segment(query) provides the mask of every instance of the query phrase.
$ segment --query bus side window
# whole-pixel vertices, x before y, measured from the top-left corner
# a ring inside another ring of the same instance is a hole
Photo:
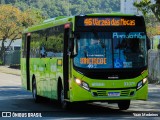
[[[46,35],[45,33],[46,36],[44,37],[45,39],[45,47],[43,48],[41,48],[41,54],[42,58],[45,52],[45,57],[51,58],[56,57],[62,57],[63,55],[63,36],[64,30],[63,25],[61,26],[56,26],[52,28],[46,29],[45,31]]]
[[[50,35],[46,38],[48,38],[46,42],[46,57],[51,58],[56,57],[55,50],[55,45],[56,47],[55,42],[55,37],[53,33],[51,34],[53,35]]]
[[[41,58],[45,58],[46,56],[46,51],[44,46],[41,46],[40,51],[40,56]]]

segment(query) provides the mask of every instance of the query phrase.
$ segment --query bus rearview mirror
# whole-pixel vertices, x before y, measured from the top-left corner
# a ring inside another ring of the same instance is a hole
[[[158,50],[160,50],[160,42],[157,46]]]

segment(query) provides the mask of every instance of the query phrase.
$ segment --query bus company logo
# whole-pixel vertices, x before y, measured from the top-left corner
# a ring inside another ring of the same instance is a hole
[[[2,116],[0,117],[8,117],[6,118],[11,117],[22,117],[20,118],[27,117],[42,117],[41,113],[34,113],[30,112],[32,113],[28,112],[2,112]]]
[[[11,117],[11,112],[2,112],[2,117]]]
[[[117,75],[112,75],[108,76],[108,79],[119,79],[119,76]]]
[[[112,86],[115,86],[115,83],[113,81]]]
[[[108,79],[119,79],[119,77],[117,76],[109,76]]]

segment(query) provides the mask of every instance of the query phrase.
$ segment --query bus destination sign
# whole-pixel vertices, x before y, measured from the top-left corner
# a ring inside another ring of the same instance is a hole
[[[134,22],[136,22],[135,19],[131,19],[119,18],[100,18],[96,17],[98,18],[84,18],[83,22],[84,26],[135,26],[136,23]]]

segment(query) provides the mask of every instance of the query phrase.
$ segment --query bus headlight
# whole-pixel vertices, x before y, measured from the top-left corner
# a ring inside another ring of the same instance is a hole
[[[80,84],[81,86],[82,82],[80,79],[76,78],[75,81],[79,86]]]
[[[144,78],[143,80],[143,84],[145,84],[147,82],[147,78]]]
[[[145,86],[146,81],[147,83],[147,78],[144,78],[144,79],[138,82],[137,86],[137,90],[139,90],[144,84]]]
[[[85,82],[77,78],[75,78],[75,80],[76,84],[77,84],[83,88],[88,91],[90,90],[88,83]]]
[[[141,80],[140,82],[138,82],[137,86],[137,90],[141,88],[143,84]]]

